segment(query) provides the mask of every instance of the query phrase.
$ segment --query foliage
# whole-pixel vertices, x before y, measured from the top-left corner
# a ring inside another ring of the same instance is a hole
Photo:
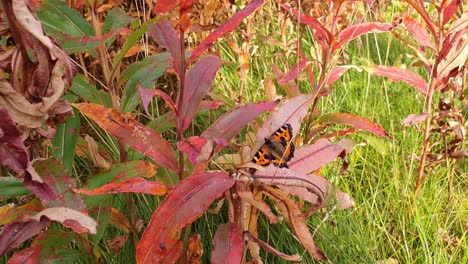
[[[332,204],[342,210],[356,205],[348,194],[338,189],[320,173],[325,166],[341,157],[344,171],[348,165],[347,156],[357,143],[342,137],[362,130],[385,138],[389,134],[379,125],[367,118],[348,113],[322,113],[319,102],[334,91],[334,83],[350,69],[364,70],[372,74],[407,83],[426,95],[426,113],[406,119],[405,124],[427,120],[421,163],[423,170],[429,151],[429,136],[434,130],[451,139],[445,146],[445,159],[464,152],[463,114],[453,99],[464,101],[467,50],[466,13],[458,15],[459,1],[447,1],[437,6],[438,21],[434,22],[421,2],[407,2],[422,18],[429,30],[430,36],[417,21],[406,14],[392,23],[372,22],[352,23],[350,8],[358,7],[375,8],[361,3],[329,1],[296,7],[293,2],[279,5],[282,18],[294,20],[312,32],[311,50],[304,48],[307,44],[300,35],[289,55],[301,59],[285,73],[273,64],[271,68],[286,98],[278,95],[272,81],[265,101],[242,103],[249,65],[248,48],[228,40],[230,46],[238,51],[242,84],[238,100],[223,97],[213,91],[217,74],[227,63],[221,60],[216,50],[215,42],[244,26],[264,5],[264,0],[252,0],[235,14],[222,13],[223,23],[208,27],[212,32],[199,34],[201,20],[216,9],[229,10],[227,1],[219,1],[219,6],[203,9],[210,1],[155,1],[151,20],[144,14],[127,12],[114,3],[80,2],[69,4],[55,0],[46,0],[40,7],[26,1],[2,1],[11,34],[2,45],[2,67],[4,78],[0,83],[0,162],[11,176],[0,179],[0,199],[15,205],[0,207],[0,255],[10,253],[9,263],[64,261],[107,262],[110,257],[102,254],[104,247],[118,252],[127,244],[134,246],[136,263],[200,263],[203,252],[201,238],[208,234],[191,234],[191,224],[206,213],[227,213],[227,221],[220,223],[213,237],[212,263],[262,263],[260,249],[288,261],[299,262],[303,258],[298,254],[285,254],[260,238],[259,220],[266,219],[271,227],[284,221],[305,250],[316,260],[325,260],[328,256],[317,246],[306,220]],[[391,32],[411,48],[431,77],[430,81],[415,72],[390,66],[378,65],[368,67],[343,64],[343,55],[351,42],[366,34]],[[140,197],[155,199],[157,205],[148,224],[142,221],[134,203]],[[198,128],[195,121],[207,111],[213,112],[224,104],[233,107],[205,128]],[[449,101],[432,113],[433,96],[437,90],[449,95]],[[277,158],[283,166],[257,164],[253,158],[259,150],[269,159]],[[416,47],[394,31],[402,23],[420,46]],[[310,92],[302,92],[297,81],[306,69]],[[289,137],[268,141],[285,126],[290,128]],[[244,144],[235,144],[250,123],[256,134],[248,133]],[[29,246],[12,251],[30,239]],[[119,230],[117,235],[109,238],[110,230]],[[200,42],[187,37],[195,35],[201,38]],[[431,130],[432,119],[438,126]],[[292,159],[285,160],[286,150]]]

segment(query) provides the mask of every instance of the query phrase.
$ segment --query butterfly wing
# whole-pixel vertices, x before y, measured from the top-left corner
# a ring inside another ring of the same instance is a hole
[[[279,128],[276,132],[271,135],[269,139],[265,139],[265,143],[259,150],[255,155],[252,161],[260,165],[264,166],[268,165],[271,161],[275,166],[288,168],[286,163],[294,157],[294,145],[291,140],[293,135],[292,132],[292,128],[290,124],[286,124]]]
[[[264,144],[256,153],[252,159],[252,163],[253,162],[262,166],[267,166],[269,163],[270,165],[270,159],[269,150],[266,144]]]

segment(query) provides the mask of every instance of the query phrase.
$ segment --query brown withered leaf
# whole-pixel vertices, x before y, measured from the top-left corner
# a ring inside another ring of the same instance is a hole
[[[128,239],[128,234],[120,236],[117,236],[112,239],[107,240],[107,243],[110,249],[115,252],[118,253],[125,244]]]
[[[186,253],[187,255],[187,263],[194,264],[201,264],[201,258],[203,254],[203,246],[201,242],[201,235],[197,233],[193,233],[190,237],[188,241],[188,249]]]
[[[306,220],[295,202],[288,197],[286,193],[278,189],[266,188],[264,193],[266,194],[275,201],[278,209],[285,219],[289,224],[300,242],[315,259],[320,260],[324,260],[328,258],[323,251],[316,246],[309,230],[306,223]]]
[[[29,2],[22,0],[17,1],[4,1],[4,11],[8,19],[9,27],[16,47],[15,51],[0,52],[2,60],[1,66],[4,72],[9,73],[10,79],[0,81],[0,104],[7,109],[15,122],[22,126],[29,128],[40,128],[50,116],[67,114],[72,108],[65,102],[59,102],[59,99],[70,86],[73,77],[76,71],[71,61],[61,49],[49,37],[45,35],[41,24],[33,13]],[[54,122],[47,122],[49,126],[54,126]]]

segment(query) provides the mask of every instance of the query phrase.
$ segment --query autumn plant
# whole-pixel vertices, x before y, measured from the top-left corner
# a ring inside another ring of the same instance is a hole
[[[367,119],[348,113],[320,113],[317,100],[333,91],[333,83],[352,65],[337,65],[346,45],[363,34],[392,31],[397,24],[369,22],[349,25],[345,11],[349,4],[342,1],[323,3],[321,16],[307,15],[288,4],[281,5],[282,15],[289,16],[313,30],[314,52],[304,53],[300,40],[297,51],[300,61],[285,73],[273,66],[277,82],[289,99],[282,101],[272,97],[267,101],[240,104],[217,119],[208,128],[196,133],[195,118],[205,111],[221,107],[212,89],[217,72],[225,64],[212,49],[217,39],[237,29],[247,17],[261,8],[264,0],[253,0],[188,49],[188,36],[197,30],[190,12],[195,10],[194,1],[157,0],[152,9],[153,19],[142,13],[136,19],[112,4],[71,2],[72,7],[59,0],[46,0],[39,8],[25,1],[4,1],[2,10],[8,19],[11,34],[10,48],[2,47],[2,69],[5,77],[0,84],[0,162],[12,177],[1,177],[4,192],[0,198],[20,205],[0,207],[0,256],[32,239],[30,245],[13,253],[9,263],[20,263],[31,261],[76,261],[78,256],[88,257],[92,261],[107,261],[101,252],[105,247],[118,252],[129,239],[136,246],[136,263],[200,263],[202,234],[190,234],[190,225],[207,211],[218,212],[226,204],[229,222],[220,224],[213,238],[212,263],[244,263],[250,261],[261,263],[260,249],[294,263],[303,260],[299,254],[287,255],[263,241],[258,230],[258,218],[265,217],[271,225],[286,221],[299,243],[317,260],[327,259],[326,255],[315,243],[306,221],[312,215],[329,204],[344,209],[355,205],[349,195],[335,188],[320,172],[322,167],[339,158],[345,159],[352,146],[346,139],[332,143],[335,138],[363,129],[379,136],[388,136],[383,128]],[[148,224],[138,220],[135,194],[152,195],[159,202]],[[251,143],[238,145],[232,143],[250,123],[256,132]],[[305,68],[311,88],[311,93],[303,93],[294,83]],[[332,123],[349,125],[353,127],[327,134],[324,129]],[[125,201],[128,218],[114,206],[119,199]],[[124,234],[104,241],[111,226]],[[229,156],[234,158],[228,167],[225,162]],[[87,14],[85,18],[77,10]]]
[[[403,121],[403,126],[415,125],[424,122],[424,133],[419,168],[415,185],[415,197],[417,197],[425,175],[430,176],[427,167],[437,163],[444,162],[451,163],[468,157],[466,146],[466,135],[467,123],[466,118],[467,72],[468,44],[468,16],[465,5],[460,1],[456,0],[438,1],[427,3],[417,0],[412,1],[404,1],[417,12],[406,12],[401,15],[401,20],[406,30],[402,32],[397,31],[391,32],[400,40],[415,54],[415,61],[405,68],[394,66],[373,66],[363,68],[373,75],[385,77],[393,81],[402,81],[412,86],[420,92],[425,97],[424,109],[421,113],[411,114]],[[453,172],[449,184],[449,193],[453,182]]]

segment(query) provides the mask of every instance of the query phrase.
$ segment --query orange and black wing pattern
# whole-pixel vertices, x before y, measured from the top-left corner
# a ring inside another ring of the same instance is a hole
[[[266,166],[272,162],[275,166],[288,168],[287,163],[290,160],[294,157],[294,145],[292,141],[293,134],[292,132],[292,128],[290,124],[286,124],[280,128],[268,138],[265,138],[265,143],[253,157],[252,162],[253,162],[262,166]]]

